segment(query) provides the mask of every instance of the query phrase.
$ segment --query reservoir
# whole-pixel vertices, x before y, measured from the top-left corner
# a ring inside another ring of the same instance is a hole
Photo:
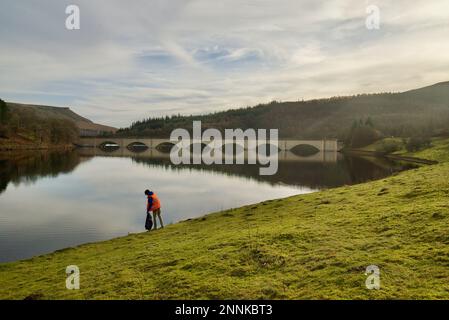
[[[273,199],[308,193],[328,188],[354,184],[385,177],[411,166],[383,159],[348,157],[338,153],[326,154],[309,158],[300,158],[288,154],[280,156],[278,173],[271,176],[260,176],[258,165],[172,165],[168,155],[151,151],[132,152],[126,149],[101,150],[97,148],[82,148],[70,151],[46,152],[33,151],[0,153],[0,262],[15,261],[86,243],[105,240],[131,233],[143,232],[146,213],[146,200],[144,189],[150,189],[157,193],[162,203],[162,216],[166,225],[189,219],[196,218],[208,213]]]

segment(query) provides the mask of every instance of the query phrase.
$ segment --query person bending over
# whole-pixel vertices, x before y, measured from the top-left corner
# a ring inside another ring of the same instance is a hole
[[[147,203],[147,215],[149,215],[150,211],[152,212],[153,216],[154,225],[154,229],[157,229],[157,222],[156,218],[158,218],[160,222],[162,228],[164,227],[163,222],[161,216],[161,204],[159,199],[155,193],[147,189],[146,191],[145,189],[145,196],[146,194],[148,200]],[[146,230],[151,230],[151,226],[149,229]]]

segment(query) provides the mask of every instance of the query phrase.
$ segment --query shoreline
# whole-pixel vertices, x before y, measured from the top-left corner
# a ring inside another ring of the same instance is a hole
[[[6,146],[0,145],[0,152],[4,152],[25,151],[39,151],[64,150],[71,150],[76,149],[76,145],[20,145]]]
[[[432,160],[414,157],[397,155],[393,154],[388,154],[380,152],[374,151],[365,150],[357,149],[347,149],[342,151],[345,153],[352,155],[368,156],[372,157],[381,158],[384,158],[399,161],[411,162],[414,163],[430,165],[438,164],[439,162],[435,160]]]

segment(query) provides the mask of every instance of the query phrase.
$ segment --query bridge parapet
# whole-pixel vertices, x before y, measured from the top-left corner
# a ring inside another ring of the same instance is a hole
[[[101,138],[83,137],[78,140],[77,145],[87,147],[99,147],[108,143],[115,144],[122,148],[125,148],[135,143],[146,145],[149,148],[156,148],[162,144],[173,143],[170,139],[156,138]],[[322,152],[331,151],[339,151],[338,141],[336,139],[310,140],[294,140],[280,139],[278,142],[278,146],[281,151],[288,151],[299,145],[310,145]],[[231,143],[241,144],[247,151],[249,143],[247,140],[243,141],[224,140],[223,145]],[[214,140],[207,141],[203,140],[200,142],[207,144]],[[258,141],[257,146],[265,142]]]

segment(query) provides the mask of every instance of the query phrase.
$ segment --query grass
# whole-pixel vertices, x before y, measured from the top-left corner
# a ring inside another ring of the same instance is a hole
[[[7,137],[8,138],[0,136],[0,151],[26,150],[52,149],[66,148],[73,148],[73,143],[65,143],[55,144],[47,142],[40,142],[33,134],[26,130],[21,130],[20,134],[15,132]]]
[[[449,138],[432,138],[431,143],[431,147],[419,151],[413,152],[408,152],[405,148],[402,138],[385,138],[372,144],[359,149],[365,151],[378,151],[382,152],[385,145],[394,144],[398,145],[398,150],[391,154],[415,157],[423,159],[434,160],[440,162],[449,162]]]
[[[136,234],[99,243],[87,244],[22,261],[0,265],[0,298],[5,299],[273,299],[449,299],[449,161],[437,165],[427,166],[401,173],[382,180],[256,204],[212,214],[196,219],[169,226],[160,231]],[[368,290],[365,286],[365,268],[373,264],[379,266],[381,274],[381,290]],[[79,266],[81,273],[81,290],[69,290],[65,289],[66,267],[73,264]],[[422,153],[440,159],[448,159],[443,142]]]
[[[400,146],[401,146],[401,150],[405,150],[405,148],[403,144],[402,138],[393,137],[389,137],[377,141],[367,146],[358,149],[360,149],[360,150],[377,152],[376,151],[382,152],[385,144],[394,144]]]
[[[438,138],[434,138],[431,143],[432,147],[417,152],[411,153],[404,151],[399,154],[409,156],[414,156],[420,158],[434,160],[440,162],[449,162],[449,138],[443,139]]]

